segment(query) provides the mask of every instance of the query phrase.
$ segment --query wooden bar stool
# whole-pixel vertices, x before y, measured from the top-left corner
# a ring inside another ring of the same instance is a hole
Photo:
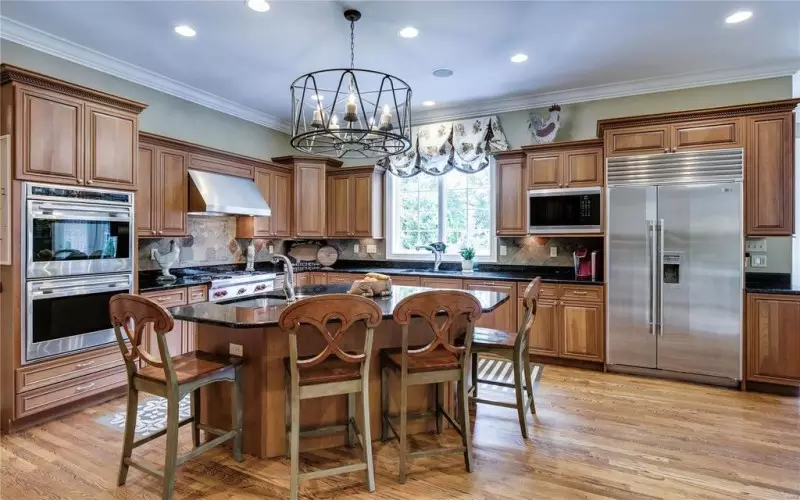
[[[412,295],[402,300],[395,308],[394,321],[402,326],[402,345],[400,349],[386,349],[381,352],[382,406],[382,441],[387,440],[389,427],[400,442],[399,463],[399,479],[402,484],[406,481],[406,463],[409,458],[447,453],[463,452],[466,470],[471,473],[472,468],[471,459],[472,449],[467,394],[467,366],[470,352],[474,323],[481,315],[481,305],[477,298],[465,292],[456,290],[435,290]],[[443,415],[462,437],[462,446],[413,452],[407,451],[407,422],[409,418],[427,417],[432,415],[436,417],[437,432],[441,432]],[[435,407],[432,412],[408,416],[408,386],[437,384]],[[412,317],[422,317],[434,332],[434,337],[427,345],[417,348],[409,348],[409,327]],[[396,417],[389,416],[388,369],[400,373],[400,398],[399,431],[394,421]],[[458,423],[443,407],[444,383],[458,381]],[[467,323],[463,345],[457,346],[450,341],[451,328],[462,317]]]
[[[375,492],[374,473],[369,415],[369,387],[368,383],[374,330],[381,322],[383,312],[374,301],[357,295],[341,294],[332,294],[303,299],[286,308],[279,318],[279,327],[290,335],[289,343],[290,357],[286,359],[287,377],[286,391],[287,413],[287,453],[290,459],[291,470],[290,481],[290,499],[297,500],[300,481],[365,470],[369,492]],[[342,431],[346,432],[348,444],[352,447],[355,435],[359,438],[363,451],[363,462],[355,464],[299,474],[299,438],[304,437],[319,436]],[[348,394],[347,421],[345,425],[300,430],[300,400]],[[310,325],[321,334],[326,344],[322,351],[311,357],[299,359],[297,335],[301,325]],[[346,333],[353,326],[362,323],[365,327],[365,338],[362,353],[350,353],[339,347]],[[356,422],[355,395],[361,393],[362,415],[361,423]],[[338,326],[332,333],[327,325],[332,322],[339,322]],[[337,359],[329,359],[333,354]]]
[[[162,500],[172,499],[177,467],[193,457],[233,438],[233,456],[238,461],[242,461],[242,397],[239,370],[241,358],[217,355],[200,351],[194,351],[171,358],[164,336],[173,329],[174,321],[169,312],[158,304],[140,296],[128,294],[117,294],[110,299],[109,308],[112,325],[126,365],[128,384],[127,408],[123,451],[119,468],[118,485],[125,485],[129,467],[132,466],[144,472],[163,479]],[[199,423],[199,388],[215,382],[228,382],[234,385],[232,401],[233,428],[227,431],[210,427]],[[135,440],[135,433],[139,391],[167,398],[167,428],[139,440]],[[152,464],[131,459],[133,449],[165,434],[167,438],[165,465],[163,470],[159,470]],[[177,453],[179,427],[191,422],[194,449],[180,457]],[[140,345],[150,323],[155,331],[161,361],[157,360]],[[179,403],[186,394],[191,394],[192,415],[183,421],[179,420]],[[200,429],[217,437],[200,446]],[[138,359],[146,365],[139,370]],[[130,351],[125,343],[130,340]]]
[[[525,315],[516,333],[480,327],[475,327],[472,345],[472,386],[470,390],[470,400],[480,403],[517,409],[523,438],[528,440],[528,433],[526,415],[528,408],[535,416],[535,408],[529,356],[528,351],[529,331],[535,319],[536,310],[541,280],[538,276],[527,287],[524,294]],[[501,357],[509,360],[513,363],[514,384],[478,378],[478,361],[481,354],[488,354]],[[478,398],[478,383],[506,387],[515,389],[516,403],[511,403]],[[527,397],[523,394],[527,390]]]

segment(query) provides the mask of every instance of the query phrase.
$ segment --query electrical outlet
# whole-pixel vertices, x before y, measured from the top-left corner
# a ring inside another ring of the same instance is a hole
[[[751,267],[756,268],[763,268],[767,267],[767,255],[751,255],[750,261]]]
[[[550,257],[557,257],[558,255],[558,251],[557,247],[550,247]]]
[[[746,242],[746,251],[751,252],[767,252],[767,240],[764,238],[757,238],[755,239],[748,239]]]
[[[238,344],[230,343],[229,344],[229,351],[230,355],[235,356],[243,356],[243,346]]]
[[[366,248],[367,248],[367,253],[369,254],[373,254],[377,253],[377,249],[376,245],[372,244],[368,244]]]
[[[354,244],[353,247],[353,253],[357,254],[360,253],[360,245],[358,244]]]
[[[503,245],[501,245],[500,248],[500,256],[506,256],[507,254],[507,247]]]
[[[268,253],[272,254],[273,252],[274,254],[274,246],[270,244],[268,247]]]

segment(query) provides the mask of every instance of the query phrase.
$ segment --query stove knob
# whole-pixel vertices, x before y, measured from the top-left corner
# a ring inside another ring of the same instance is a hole
[[[223,297],[227,295],[227,291],[226,290],[222,290],[214,293],[214,297]]]
[[[238,289],[237,294],[239,295],[244,293],[248,290],[247,289],[243,287],[243,288]]]
[[[267,288],[265,284],[260,284],[255,287],[255,291],[261,291]]]

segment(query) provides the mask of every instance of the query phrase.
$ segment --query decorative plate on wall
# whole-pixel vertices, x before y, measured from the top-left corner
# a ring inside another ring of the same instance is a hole
[[[322,266],[329,267],[333,265],[338,259],[338,252],[336,248],[332,246],[328,245],[320,248],[317,253],[317,260]]]

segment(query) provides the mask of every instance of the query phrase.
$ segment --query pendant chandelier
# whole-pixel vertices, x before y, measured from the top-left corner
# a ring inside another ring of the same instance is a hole
[[[354,68],[354,23],[362,17],[358,10],[346,10],[343,15],[350,23],[350,69],[330,69],[311,72],[296,79],[290,87],[292,99],[292,134],[291,145],[296,149],[305,153],[343,158],[380,158],[404,153],[411,148],[410,102],[412,93],[408,84],[395,76],[376,71]]]

